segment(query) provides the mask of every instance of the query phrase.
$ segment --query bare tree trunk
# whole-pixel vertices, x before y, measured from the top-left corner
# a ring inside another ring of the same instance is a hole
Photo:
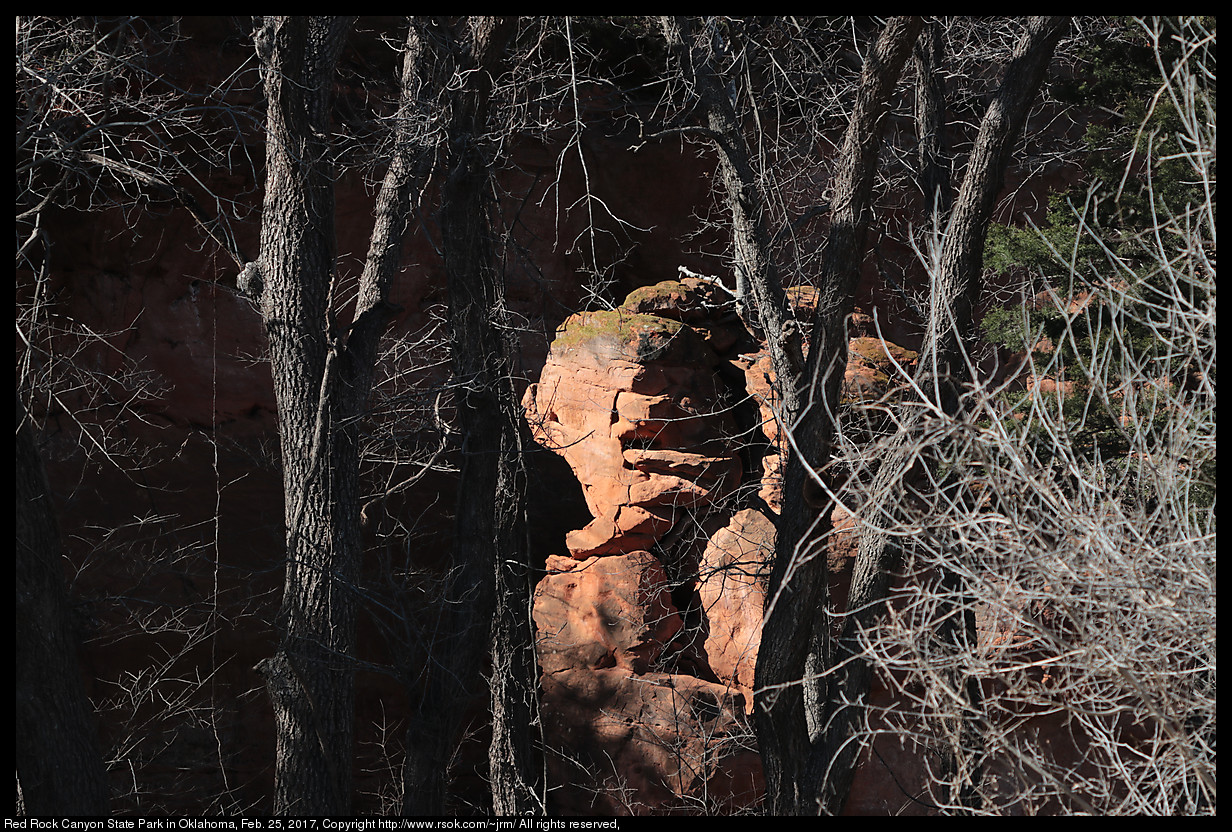
[[[260,664],[274,707],[277,737],[274,813],[279,814],[347,814],[350,809],[353,708],[354,587],[359,563],[358,461],[353,439],[337,428],[338,355],[330,304],[335,265],[333,168],[330,160],[331,110],[334,66],[350,23],[337,18],[269,18],[255,36],[264,67],[267,114],[266,186],[261,239],[260,267],[264,284],[260,306],[266,325],[280,426],[286,521],[286,570],[283,599],[278,620],[281,637],[276,654]]]
[[[93,710],[85,693],[71,628],[69,603],[61,567],[60,538],[50,492],[29,419],[19,398],[16,403],[15,702],[16,772],[23,812],[34,816],[108,814],[109,798],[106,774],[97,739]]]
[[[285,498],[287,559],[278,651],[260,664],[274,707],[277,735],[275,812],[281,814],[346,814],[350,811],[357,583],[362,557],[361,502],[357,424],[367,406],[379,341],[388,320],[388,289],[396,272],[407,219],[432,163],[433,149],[415,130],[420,42],[413,26],[408,35],[393,155],[377,201],[375,221],[352,324],[344,328],[335,323],[334,172],[330,159],[331,111],[334,68],[350,25],[349,18],[269,18],[254,37],[264,67],[267,104],[267,175],[260,258],[250,288],[259,294],[270,346],[271,366],[279,410]]]
[[[948,215],[952,201],[949,153],[946,137],[946,99],[944,67],[945,44],[944,29],[940,21],[932,20],[927,25],[916,42],[913,58],[913,63],[916,73],[916,91],[914,103],[914,115],[918,142],[917,153],[917,181],[922,194],[926,215],[941,224]]]
[[[503,281],[491,220],[494,186],[487,142],[492,81],[503,65],[505,48],[517,25],[514,18],[473,18],[441,27],[447,50],[453,52],[460,83],[452,94],[440,222],[450,299],[451,352],[459,431],[463,444],[454,540],[452,585],[459,593],[443,610],[447,638],[438,654],[421,718],[408,733],[403,813],[423,815],[443,813],[449,764],[461,734],[462,705],[474,696],[487,660],[491,661],[489,689],[493,720],[489,762],[494,813],[502,815],[526,814],[542,808],[534,777],[535,673],[530,606],[531,589],[524,507],[525,483],[520,432],[523,418],[513,387]]]
[[[541,733],[538,703],[538,665],[534,647],[537,634],[532,617],[533,576],[530,565],[525,506],[526,475],[520,426],[524,417],[512,389],[511,378],[505,376],[499,399],[502,420],[494,510],[494,543],[493,562],[496,607],[491,628],[490,698],[492,713],[492,737],[489,749],[489,771],[494,814],[507,816],[537,814],[544,812],[544,778],[539,754]]]
[[[987,109],[947,226],[939,264],[939,300],[950,305],[951,317],[931,315],[927,341],[936,345],[934,376],[939,381],[938,400],[947,415],[959,412],[958,392],[970,379],[967,361],[959,342],[974,343],[976,333],[973,315],[982,285],[981,276],[985,240],[995,202],[1001,189],[1008,161],[1057,45],[1068,25],[1069,17],[1032,17],[1004,73],[1002,85]],[[928,368],[929,356],[922,356],[920,368]]]
[[[1067,17],[1033,18],[1004,71],[1003,82],[986,113],[947,227],[933,283],[928,326],[916,380],[925,393],[933,392],[933,406],[944,415],[957,418],[962,408],[961,397],[971,378],[969,359],[975,340],[973,313],[982,288],[982,258],[987,229],[1010,155],[1057,44],[1066,27]],[[844,761],[831,769],[840,774],[848,769],[845,760],[854,759],[861,745],[853,741],[863,716],[862,706],[871,683],[871,668],[861,656],[859,633],[879,617],[890,579],[901,564],[902,550],[896,541],[883,533],[868,532],[862,537],[852,578],[847,617],[835,659],[843,668],[836,676],[831,700],[839,710],[828,720],[825,757]],[[885,528],[885,515],[895,513],[895,501],[940,499],[929,490],[936,481],[936,461],[930,454],[920,461],[915,439],[921,417],[905,416],[907,426],[895,439],[875,477],[871,491],[875,500],[863,508],[873,528]],[[979,762],[961,761],[953,756],[942,764],[957,782],[951,796],[953,803],[969,803],[979,776]],[[942,616],[951,630],[940,635],[954,641],[974,639],[974,622],[968,611]],[[955,679],[955,688],[964,692],[971,714],[978,712],[979,690],[973,679]],[[841,810],[850,782],[826,789],[833,797],[824,808],[833,813]],[[979,738],[968,725],[955,729],[978,759]],[[956,575],[942,575],[941,586],[951,598],[961,593]],[[920,414],[926,411],[916,407],[910,412]],[[938,196],[933,205],[944,204]]]
[[[764,205],[727,83],[719,67],[727,48],[716,27],[708,23],[700,29],[687,17],[661,19],[667,43],[679,54],[681,64],[690,69],[707,116],[707,135],[718,149],[727,205],[731,213],[737,291],[746,321],[765,338],[776,376],[783,429],[790,432],[807,468],[793,453],[787,466],[777,548],[757,670],[757,729],[767,780],[769,809],[777,815],[816,811],[815,785],[806,774],[825,708],[824,686],[805,677],[829,666],[830,640],[825,612],[827,594],[824,557],[816,557],[829,526],[828,500],[805,471],[820,472],[828,455],[833,413],[846,356],[846,324],[864,251],[882,122],[891,95],[923,20],[896,17],[889,22],[870,55],[861,78],[856,106],[840,153],[830,234],[823,259],[822,290],[807,366],[802,355],[801,329],[792,318],[771,254]]]
[[[739,124],[729,82],[720,71],[729,50],[718,32],[714,18],[707,18],[700,29],[691,17],[661,17],[661,25],[670,48],[678,53],[682,66],[690,69],[707,116],[708,134],[718,154],[726,204],[731,214],[731,231],[737,301],[743,318],[750,330],[764,338],[778,379],[797,379],[802,372],[803,356],[800,326],[794,321],[772,254],[764,201],[751,160],[748,144]],[[778,382],[783,412],[799,413],[798,384]]]
[[[850,122],[839,156],[830,233],[824,249],[819,302],[812,328],[809,355],[804,370],[779,385],[795,384],[798,410],[782,410],[783,428],[791,433],[795,453],[790,454],[784,476],[784,497],[756,672],[758,738],[766,770],[769,810],[777,814],[815,813],[827,773],[820,740],[830,697],[819,672],[831,666],[826,562],[822,547],[829,531],[832,502],[823,486],[835,422],[835,410],[847,354],[846,324],[865,251],[871,197],[884,117],[892,93],[923,22],[920,18],[891,18],[867,59]]]

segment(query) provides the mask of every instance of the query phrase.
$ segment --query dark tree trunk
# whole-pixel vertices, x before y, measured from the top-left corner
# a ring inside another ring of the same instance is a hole
[[[802,355],[802,330],[792,318],[772,257],[762,196],[721,66],[726,65],[726,45],[716,29],[682,17],[661,19],[666,39],[690,72],[708,119],[706,133],[718,151],[727,206],[732,216],[733,252],[738,294],[745,320],[765,339],[777,379],[781,429],[790,432],[803,459],[789,455],[777,547],[757,669],[757,729],[767,780],[768,808],[777,815],[816,811],[818,775],[810,769],[826,708],[825,686],[808,678],[829,666],[830,638],[825,612],[827,598],[824,556],[816,557],[829,527],[829,501],[813,477],[822,476],[833,429],[833,410],[846,361],[846,321],[864,253],[882,123],[892,93],[923,22],[918,18],[893,18],[871,52],[861,78],[857,101],[839,158],[830,232],[823,258],[822,297],[812,329],[812,344],[807,365]]]
[[[514,387],[512,359],[517,347],[506,306],[499,248],[492,229],[493,179],[488,145],[490,84],[503,65],[506,46],[517,26],[515,18],[472,18],[469,23],[470,53],[466,60],[467,82],[455,104],[442,206],[442,235],[450,292],[451,338],[455,379],[465,392],[459,406],[459,422],[465,445],[455,539],[459,562],[472,566],[477,576],[492,586],[491,601],[476,609],[481,644],[490,660],[489,696],[492,714],[492,737],[489,748],[489,771],[494,813],[501,815],[523,815],[542,809],[534,763],[537,716],[537,667],[533,650],[534,628],[530,613],[532,583],[525,513],[525,478],[521,431],[524,418]]]
[[[281,638],[276,654],[260,664],[274,708],[277,740],[274,813],[318,816],[350,812],[353,721],[353,649],[355,622],[355,584],[359,561],[358,461],[353,436],[338,428],[335,392],[339,385],[339,357],[330,306],[335,264],[333,170],[329,143],[334,66],[350,22],[337,18],[268,18],[256,35],[264,69],[267,116],[266,180],[259,262],[264,284],[260,307],[266,324],[280,429],[286,521],[286,575],[278,622]]]
[[[777,814],[815,813],[824,797],[819,789],[835,775],[823,761],[822,730],[831,697],[819,672],[831,666],[826,565],[823,546],[829,531],[831,507],[826,470],[834,429],[839,391],[847,356],[846,320],[853,307],[855,289],[865,251],[871,199],[884,118],[891,95],[923,23],[920,18],[891,18],[869,55],[861,77],[855,105],[838,159],[830,231],[823,253],[819,303],[812,327],[808,360],[802,371],[780,385],[795,384],[798,409],[782,411],[781,424],[792,433],[795,452],[789,456],[784,477],[783,505],[756,673],[758,738],[766,771],[769,810]]]
[[[944,70],[945,41],[943,25],[934,19],[929,22],[916,42],[913,59],[916,76],[916,91],[914,103],[914,117],[918,141],[916,161],[918,171],[917,180],[922,196],[925,214],[939,226],[947,219],[952,201],[949,152],[946,134],[946,94]]]
[[[1003,83],[987,110],[948,223],[934,275],[929,320],[916,381],[925,394],[932,392],[935,411],[954,418],[961,413],[963,393],[971,380],[969,357],[976,341],[972,315],[982,288],[982,258],[987,229],[1010,155],[1058,41],[1065,29],[1067,18],[1033,18],[1004,71]],[[861,747],[854,739],[863,715],[858,703],[865,700],[871,681],[871,667],[860,656],[859,633],[879,617],[891,577],[901,565],[902,551],[893,537],[870,532],[862,537],[849,593],[848,614],[834,661],[843,667],[835,676],[831,701],[853,703],[836,711],[828,720],[825,758],[839,762],[832,771],[842,773]],[[897,512],[896,502],[961,498],[930,493],[936,482],[934,453],[919,454],[916,427],[929,411],[916,406],[903,416],[906,427],[887,450],[870,492],[881,496],[862,510],[873,528],[885,528]],[[954,679],[955,688],[967,694],[966,724],[954,728],[968,754],[949,753],[941,765],[954,785],[947,799],[954,804],[971,803],[979,775],[978,748],[982,745],[970,717],[978,711],[979,690],[973,679]],[[950,608],[942,610],[942,637],[952,643],[973,642],[973,616]],[[839,812],[851,783],[835,780],[826,810]],[[962,593],[959,578],[949,573],[941,575],[939,589],[952,600]],[[939,196],[932,204],[945,205]]]
[[[15,673],[15,731],[16,775],[24,813],[37,816],[107,815],[109,802],[106,774],[97,739],[93,710],[86,696],[72,632],[69,602],[62,571],[59,531],[49,489],[30,421],[19,399],[16,412]]]
[[[1056,46],[1067,27],[1069,17],[1032,17],[1005,71],[1001,87],[987,109],[947,226],[933,300],[951,309],[953,326],[948,316],[932,315],[926,341],[936,347],[935,357],[922,354],[920,366],[924,372],[935,359],[934,376],[939,381],[938,402],[948,415],[959,412],[958,392],[970,379],[968,361],[960,344],[974,344],[976,334],[973,315],[982,285],[983,252],[988,228],[1008,162]]]
[[[497,241],[492,233],[493,180],[489,146],[489,103],[493,76],[498,75],[517,22],[511,18],[475,18],[441,26],[460,81],[452,93],[440,221],[450,301],[450,332],[453,379],[462,457],[453,545],[452,592],[443,612],[445,638],[436,657],[421,717],[408,733],[403,813],[438,814],[444,812],[449,764],[462,732],[463,707],[481,687],[486,662],[491,661],[489,691],[493,720],[489,762],[494,813],[502,815],[524,814],[541,809],[534,778],[535,670],[530,612],[531,583],[524,511],[525,480],[520,431],[523,419],[513,386],[511,359],[514,347],[509,334]]]
[[[414,137],[421,44],[413,27],[408,35],[392,158],[378,198],[373,231],[351,326],[341,328],[335,321],[334,174],[330,147],[333,71],[350,25],[349,18],[268,18],[255,37],[264,68],[267,109],[267,173],[257,289],[270,345],[271,367],[279,410],[286,519],[286,573],[277,653],[260,664],[274,706],[277,740],[274,809],[279,814],[346,814],[350,812],[354,689],[354,644],[362,547],[358,423],[367,406],[379,342],[387,321],[389,287],[396,272],[407,219],[432,162],[433,148]]]

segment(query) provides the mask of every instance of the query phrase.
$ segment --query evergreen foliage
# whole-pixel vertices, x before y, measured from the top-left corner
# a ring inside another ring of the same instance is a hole
[[[1192,392],[1200,386],[1194,360],[1182,360],[1173,344],[1158,334],[1166,329],[1176,293],[1195,309],[1212,300],[1214,276],[1194,272],[1181,249],[1171,261],[1154,256],[1162,229],[1171,225],[1213,229],[1216,199],[1210,182],[1197,176],[1189,159],[1185,104],[1160,89],[1161,70],[1167,77],[1192,56],[1184,51],[1203,41],[1196,30],[1210,32],[1208,72],[1214,73],[1214,18],[1168,18],[1155,31],[1127,19],[1113,36],[1091,49],[1087,70],[1055,91],[1060,98],[1097,115],[1086,131],[1082,179],[1066,191],[1053,193],[1043,227],[992,226],[988,237],[985,264],[992,271],[1021,273],[1031,301],[1025,309],[1006,307],[989,310],[981,326],[989,342],[1016,352],[1027,351],[1033,374],[1053,380],[1057,391],[1042,396],[1056,406],[1090,458],[1126,455],[1134,444],[1123,428],[1131,406],[1158,431],[1172,419],[1157,396],[1108,396],[1094,370],[1115,343],[1124,376],[1160,389]],[[1008,394],[1006,401],[1011,416],[1021,420],[1034,405],[1031,398]],[[1200,89],[1199,113],[1214,122],[1214,81]],[[1046,431],[1028,418],[1037,452],[1048,457]]]

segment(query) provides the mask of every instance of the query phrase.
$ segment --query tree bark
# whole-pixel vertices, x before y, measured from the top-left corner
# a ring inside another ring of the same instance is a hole
[[[338,346],[330,305],[335,265],[333,168],[330,158],[333,71],[349,22],[337,18],[268,18],[256,38],[263,62],[267,112],[266,186],[262,219],[260,264],[263,280],[261,310],[266,326],[279,419],[286,519],[286,560],[283,599],[278,618],[280,641],[276,654],[259,665],[273,703],[277,735],[274,813],[293,815],[338,815],[350,811],[354,681],[355,582],[360,558],[357,448],[337,421]]]
[[[443,609],[445,638],[436,657],[421,718],[408,731],[403,813],[440,815],[444,810],[450,760],[461,736],[463,707],[477,692],[485,665],[490,660],[489,694],[493,720],[488,762],[494,813],[517,816],[543,809],[536,791],[533,736],[537,719],[533,627],[530,617],[531,580],[524,504],[525,484],[521,441],[522,412],[513,389],[511,359],[514,348],[508,337],[503,278],[492,228],[493,178],[488,146],[490,99],[493,79],[502,69],[506,46],[516,29],[516,18],[478,18],[440,25],[459,83],[452,91],[440,215],[442,245],[449,290],[452,369],[462,457],[455,522],[452,586],[458,593]]]
[[[793,320],[771,255],[764,203],[719,58],[728,50],[716,27],[708,24],[700,29],[687,17],[661,18],[664,35],[692,76],[707,117],[707,134],[718,151],[726,201],[732,217],[733,253],[738,295],[745,319],[767,342],[780,399],[779,420],[812,471],[820,472],[828,455],[833,413],[846,356],[845,324],[863,256],[883,117],[891,94],[923,21],[917,18],[891,19],[870,55],[861,78],[857,101],[839,158],[830,234],[823,258],[822,291],[807,365],[803,356],[801,327]],[[815,811],[814,785],[806,778],[813,740],[821,731],[816,718],[824,713],[824,686],[805,678],[828,666],[830,649],[826,605],[825,560],[817,556],[829,525],[829,507],[821,511],[823,490],[813,486],[795,453],[789,453],[776,553],[757,668],[757,730],[766,774],[769,810],[777,815]]]
[[[936,346],[934,355],[922,354],[920,366],[925,373],[931,362],[933,378],[937,380],[936,397],[944,412],[951,415],[959,413],[958,392],[970,381],[969,362],[960,344],[974,344],[976,335],[973,316],[981,287],[984,246],[995,203],[1002,188],[1006,166],[1057,45],[1068,26],[1068,16],[1032,17],[1004,72],[1002,84],[987,109],[947,226],[936,278],[935,302],[952,311],[950,316],[931,315],[925,342]]]
[[[288,561],[280,623],[282,638],[277,654],[262,665],[274,704],[279,739],[275,805],[281,813],[344,814],[349,810],[353,725],[353,652],[357,600],[356,586],[362,555],[358,425],[368,403],[381,338],[391,309],[388,301],[410,215],[421,196],[436,155],[436,144],[425,127],[432,101],[422,88],[435,82],[433,54],[425,47],[420,27],[413,21],[408,26],[390,160],[377,200],[372,234],[351,324],[345,330],[334,321],[333,171],[329,160],[330,110],[333,70],[349,23],[346,19],[271,19],[257,37],[266,70],[270,146],[260,268],[262,312],[267,323],[282,433]]]
[[[976,337],[972,315],[982,290],[982,258],[987,229],[1013,148],[1068,18],[1032,18],[1004,71],[1002,85],[987,109],[950,217],[933,274],[929,320],[915,381],[925,393],[932,392],[931,410],[915,406],[903,415],[905,426],[887,450],[870,490],[874,497],[861,511],[871,522],[867,528],[884,529],[895,521],[899,501],[912,500],[924,505],[940,496],[930,492],[937,482],[937,449],[921,452],[918,443],[921,421],[935,416],[960,417],[963,394],[972,377],[969,357]],[[871,685],[871,668],[862,655],[859,636],[880,614],[891,576],[899,570],[903,552],[894,538],[877,530],[862,535],[849,594],[848,613],[834,661],[843,668],[836,674],[831,696],[837,710],[827,721],[824,758],[833,761],[833,785],[828,785],[826,811],[840,812],[851,784],[840,779],[854,761],[860,746],[854,739],[863,717],[862,704]],[[953,755],[941,765],[955,782],[948,800],[955,804],[971,804],[979,774],[978,759],[962,761]],[[953,642],[972,641],[974,622],[968,611],[960,612],[950,608],[941,614],[949,630],[940,634]],[[955,689],[965,691],[971,715],[978,711],[979,689],[972,679],[954,679]],[[973,758],[978,758],[979,739],[968,724],[957,728]],[[957,576],[946,573],[939,584],[951,599],[962,592]],[[945,204],[938,195],[932,205]]]
[[[23,813],[36,816],[107,815],[109,799],[106,774],[97,739],[93,709],[85,693],[70,621],[70,608],[61,565],[60,536],[47,480],[28,416],[18,398],[16,408],[15,690],[15,733],[16,773]]]
[[[946,135],[946,94],[944,70],[945,41],[944,28],[938,20],[932,20],[926,26],[917,41],[913,55],[913,63],[916,73],[916,91],[914,103],[914,115],[917,137],[917,182],[922,195],[925,215],[939,225],[947,219],[952,201],[949,150]]]
[[[274,706],[278,741],[274,807],[278,814],[347,814],[350,810],[357,588],[362,551],[357,424],[367,406],[379,343],[388,318],[388,289],[397,270],[407,219],[432,165],[433,147],[416,128],[421,46],[416,28],[409,29],[401,81],[401,95],[390,164],[378,198],[373,231],[352,322],[345,330],[335,322],[334,173],[330,158],[333,71],[351,21],[346,18],[269,18],[254,37],[264,68],[267,105],[267,175],[258,282],[262,314],[266,323],[280,423],[285,495],[287,561],[278,651],[260,665]]]
[[[829,698],[821,671],[831,666],[827,582],[824,542],[829,531],[832,501],[826,492],[829,477],[825,470],[834,431],[837,402],[847,355],[846,323],[864,254],[883,118],[906,59],[923,24],[921,18],[901,17],[889,20],[865,63],[849,126],[838,159],[830,231],[823,254],[819,301],[812,327],[808,359],[802,371],[779,384],[794,384],[796,408],[784,408],[780,420],[792,443],[784,476],[783,504],[756,672],[757,731],[767,778],[768,809],[775,814],[816,813],[826,770],[822,764],[820,740]]]

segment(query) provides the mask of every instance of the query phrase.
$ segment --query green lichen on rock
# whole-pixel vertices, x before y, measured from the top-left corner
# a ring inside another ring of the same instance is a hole
[[[692,330],[677,321],[655,315],[631,313],[623,309],[588,312],[572,316],[559,329],[552,346],[553,351],[586,351],[601,357],[618,358],[639,363],[654,361],[670,361],[674,363],[686,363],[697,358],[698,337]]]
[[[900,365],[906,368],[915,363],[918,358],[917,352],[889,342],[883,342],[880,338],[862,337],[852,339],[849,343],[849,351],[859,356],[870,363],[889,367],[890,359],[887,355],[887,349],[890,356]]]
[[[842,394],[844,403],[852,403],[882,396],[891,392],[892,380],[898,377],[899,369],[895,367],[895,363],[905,372],[910,373],[918,360],[918,352],[876,338],[858,337],[849,340],[849,357]]]
[[[628,294],[621,308],[632,313],[650,314],[682,321],[694,325],[706,325],[721,317],[735,301],[729,290],[717,283],[693,277],[687,277],[681,280],[672,279],[635,289]]]
[[[666,280],[652,285],[640,287],[630,292],[622,304],[622,308],[634,311],[678,305],[692,293],[691,289],[683,283],[677,280]]]

